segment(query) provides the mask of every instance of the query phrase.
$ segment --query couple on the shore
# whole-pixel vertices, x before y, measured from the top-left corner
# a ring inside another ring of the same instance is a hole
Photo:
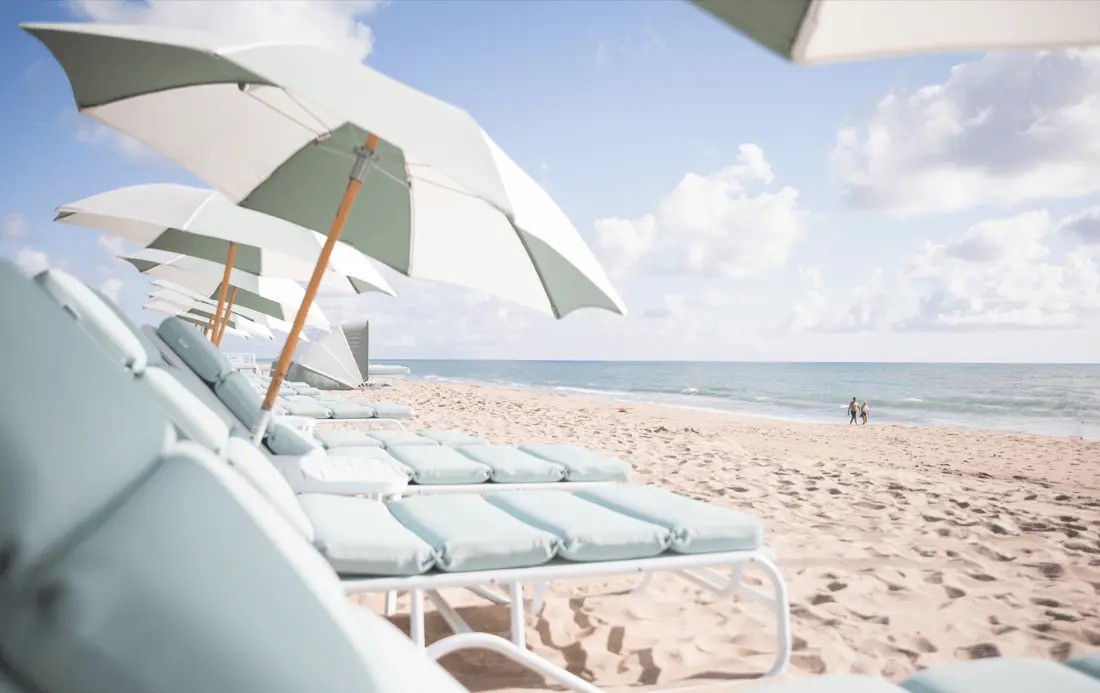
[[[857,420],[857,416],[861,418],[863,425],[867,425],[869,409],[867,401],[863,401],[861,405],[857,403],[857,400],[854,396],[848,406],[848,412],[850,416],[850,420],[849,425],[855,424]]]

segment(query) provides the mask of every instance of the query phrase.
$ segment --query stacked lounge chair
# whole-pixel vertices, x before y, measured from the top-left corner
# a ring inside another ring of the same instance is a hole
[[[406,406],[392,403],[358,402],[349,401],[346,397],[319,389],[304,383],[284,381],[280,389],[280,394],[277,403],[284,412],[291,415],[307,417],[326,422],[338,421],[355,422],[374,420],[396,422],[413,418],[414,414],[413,410]],[[245,379],[259,393],[263,395],[271,381],[269,377],[245,374]]]
[[[779,673],[786,664],[789,652],[789,614],[784,582],[762,547],[762,524],[756,518],[650,487],[610,486],[579,491],[503,492],[493,494],[414,497],[386,503],[370,499],[317,493],[295,495],[282,476],[275,473],[262,453],[223,425],[219,430],[209,424],[194,440],[204,442],[206,455],[216,455],[254,485],[297,531],[312,543],[342,577],[346,592],[408,592],[411,597],[411,634],[415,643],[425,645],[423,600],[429,597],[458,634],[429,648],[433,656],[484,641],[485,634],[472,634],[439,592],[448,587],[462,587],[511,606],[513,647],[523,650],[523,583],[533,583],[538,591],[533,600],[537,607],[546,583],[554,579],[673,571],[715,592],[752,598],[770,606],[776,621],[777,654],[770,673]],[[115,313],[69,297],[69,312],[117,364],[117,369],[148,388],[151,402],[169,399],[158,387],[171,378],[147,362],[147,349]],[[769,595],[742,582],[743,568],[757,566],[772,588]],[[57,273],[40,275],[37,282],[55,294],[72,278]],[[213,412],[192,407],[193,415],[210,423]],[[507,585],[508,597],[489,591],[493,584]],[[176,428],[191,428],[196,422],[180,419]],[[173,397],[188,392],[176,381]]]

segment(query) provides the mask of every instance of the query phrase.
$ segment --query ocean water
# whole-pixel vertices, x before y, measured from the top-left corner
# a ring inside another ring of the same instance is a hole
[[[625,399],[729,411],[758,417],[846,423],[846,406],[851,397],[869,401],[871,423],[958,426],[1100,439],[1100,365],[905,364],[676,362],[634,362],[394,360],[411,368],[414,377],[474,382],[530,388],[605,394]]]

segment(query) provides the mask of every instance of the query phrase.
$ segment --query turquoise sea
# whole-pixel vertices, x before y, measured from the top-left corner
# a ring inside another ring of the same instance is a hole
[[[721,410],[762,417],[845,423],[847,402],[853,397],[870,402],[871,423],[960,426],[1100,439],[1100,365],[809,363],[502,361],[443,360],[387,360],[409,366],[414,377],[475,382],[528,388],[607,394],[618,398]]]

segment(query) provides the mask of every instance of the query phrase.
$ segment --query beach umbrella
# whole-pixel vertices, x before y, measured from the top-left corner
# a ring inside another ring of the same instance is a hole
[[[293,353],[294,343],[319,286],[321,272],[342,232],[348,244],[405,274],[446,281],[495,293],[558,317],[587,306],[623,313],[623,304],[578,232],[548,195],[490,139],[469,114],[318,46],[266,43],[241,44],[205,34],[157,27],[84,24],[29,24],[22,27],[45,44],[67,73],[79,111],[140,140],[185,167],[235,203],[327,234],[326,239],[286,345],[277,361],[254,439],[261,437]]]
[[[224,266],[215,262],[153,249],[144,249],[120,257],[148,276],[165,280],[216,301],[221,293]],[[229,274],[228,290],[237,289],[233,309],[246,308],[288,322],[294,320],[304,292],[300,285],[292,280],[274,277],[259,277],[239,269],[232,269]],[[309,307],[304,324],[327,332],[331,325],[318,305]]]
[[[159,289],[149,294],[149,298],[159,302],[175,305],[191,314],[205,316],[208,322],[214,317],[217,307],[212,301],[196,299],[178,293],[163,289]],[[221,325],[227,324],[227,319],[231,318],[243,321],[254,334],[273,340],[274,336],[273,330],[262,321],[253,320],[230,307],[223,311]],[[215,335],[215,343],[220,345],[220,335]],[[275,320],[267,316],[262,316],[268,320]]]
[[[876,1],[828,0],[691,0],[695,5],[792,62],[809,64],[900,56],[909,54],[1082,46],[1100,43],[1100,3],[1096,0],[900,0]]]
[[[171,303],[160,301],[152,301],[143,306],[144,310],[175,316],[201,327],[205,326],[208,321],[207,315],[186,309]],[[230,317],[224,329],[226,333],[244,339],[250,339],[254,336],[250,330],[242,326],[236,318]]]
[[[161,280],[153,280],[154,290],[149,294],[150,298],[169,302],[184,306],[192,306],[212,314],[216,309],[216,301],[180,286]],[[230,314],[240,316],[260,325],[273,332],[288,332],[291,327],[289,323],[259,312],[235,304],[229,310]]]
[[[81,226],[122,238],[141,247],[181,254],[219,263],[224,266],[222,294],[229,294],[224,273],[235,268],[257,275],[308,281],[325,239],[318,233],[274,217],[240,207],[215,191],[175,184],[149,184],[119,188],[60,206],[55,220],[62,223]],[[343,243],[336,243],[323,281],[326,286],[339,286],[349,293],[381,292],[393,296],[394,292],[372,263],[362,253]],[[221,313],[222,296],[216,312]]]

